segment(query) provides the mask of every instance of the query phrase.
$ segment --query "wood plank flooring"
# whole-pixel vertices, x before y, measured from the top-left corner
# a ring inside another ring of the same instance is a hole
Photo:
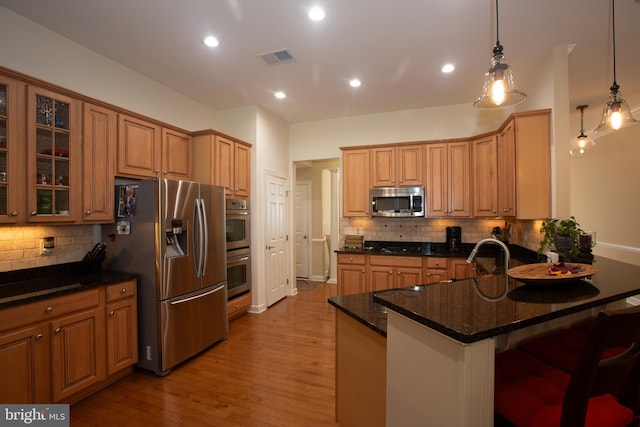
[[[168,376],[162,378],[141,370],[71,407],[71,427],[120,426],[124,427],[155,426],[335,426],[335,309],[327,303],[327,297],[336,294],[336,285],[321,284],[308,291],[300,291],[297,296],[285,298],[261,314],[247,314],[231,322],[228,338],[172,371]]]

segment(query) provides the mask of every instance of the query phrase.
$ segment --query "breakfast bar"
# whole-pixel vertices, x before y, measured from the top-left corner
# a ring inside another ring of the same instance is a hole
[[[596,263],[599,273],[586,279],[541,285],[526,284],[500,274],[480,276],[470,279],[380,291],[368,294],[334,297],[329,302],[336,308],[339,320],[337,342],[341,342],[341,325],[346,320],[360,325],[364,335],[373,332],[386,337],[385,366],[386,426],[438,425],[449,426],[493,426],[494,353],[509,348],[522,339],[593,315],[606,306],[624,307],[626,298],[640,293],[640,267],[604,258],[598,258]],[[341,367],[337,366],[337,397],[341,396]],[[386,310],[386,322],[380,316]]]

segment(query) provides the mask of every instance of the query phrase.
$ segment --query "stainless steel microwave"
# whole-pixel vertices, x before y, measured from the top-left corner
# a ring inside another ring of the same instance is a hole
[[[393,217],[421,217],[425,216],[425,208],[424,187],[387,187],[383,188],[372,188],[370,191],[370,199],[372,216]]]

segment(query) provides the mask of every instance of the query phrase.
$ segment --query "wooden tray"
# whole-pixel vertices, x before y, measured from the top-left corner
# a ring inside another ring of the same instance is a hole
[[[508,270],[508,275],[513,278],[519,281],[530,284],[553,284],[564,283],[578,280],[596,274],[601,270],[589,264],[571,263],[566,262],[565,265],[569,268],[573,269],[579,267],[580,272],[569,275],[553,275],[548,272],[553,264],[549,263],[545,263],[527,264],[512,268]]]

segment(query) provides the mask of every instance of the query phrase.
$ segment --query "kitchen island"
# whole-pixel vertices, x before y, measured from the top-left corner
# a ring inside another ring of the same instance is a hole
[[[563,285],[533,286],[509,279],[500,274],[465,280],[381,291],[375,293],[331,298],[329,302],[337,308],[337,404],[338,422],[344,426],[340,419],[341,377],[344,372],[340,365],[341,335],[345,325],[355,328],[357,323],[365,336],[371,331],[386,337],[384,348],[385,373],[376,372],[384,377],[386,425],[493,426],[493,370],[495,352],[510,346],[521,337],[594,314],[608,304],[624,305],[624,299],[640,293],[640,267],[598,257],[596,265],[601,271],[589,280],[574,281]],[[370,339],[364,339],[362,349],[371,352]],[[386,323],[378,318],[387,309]],[[378,356],[383,348],[378,345]]]

